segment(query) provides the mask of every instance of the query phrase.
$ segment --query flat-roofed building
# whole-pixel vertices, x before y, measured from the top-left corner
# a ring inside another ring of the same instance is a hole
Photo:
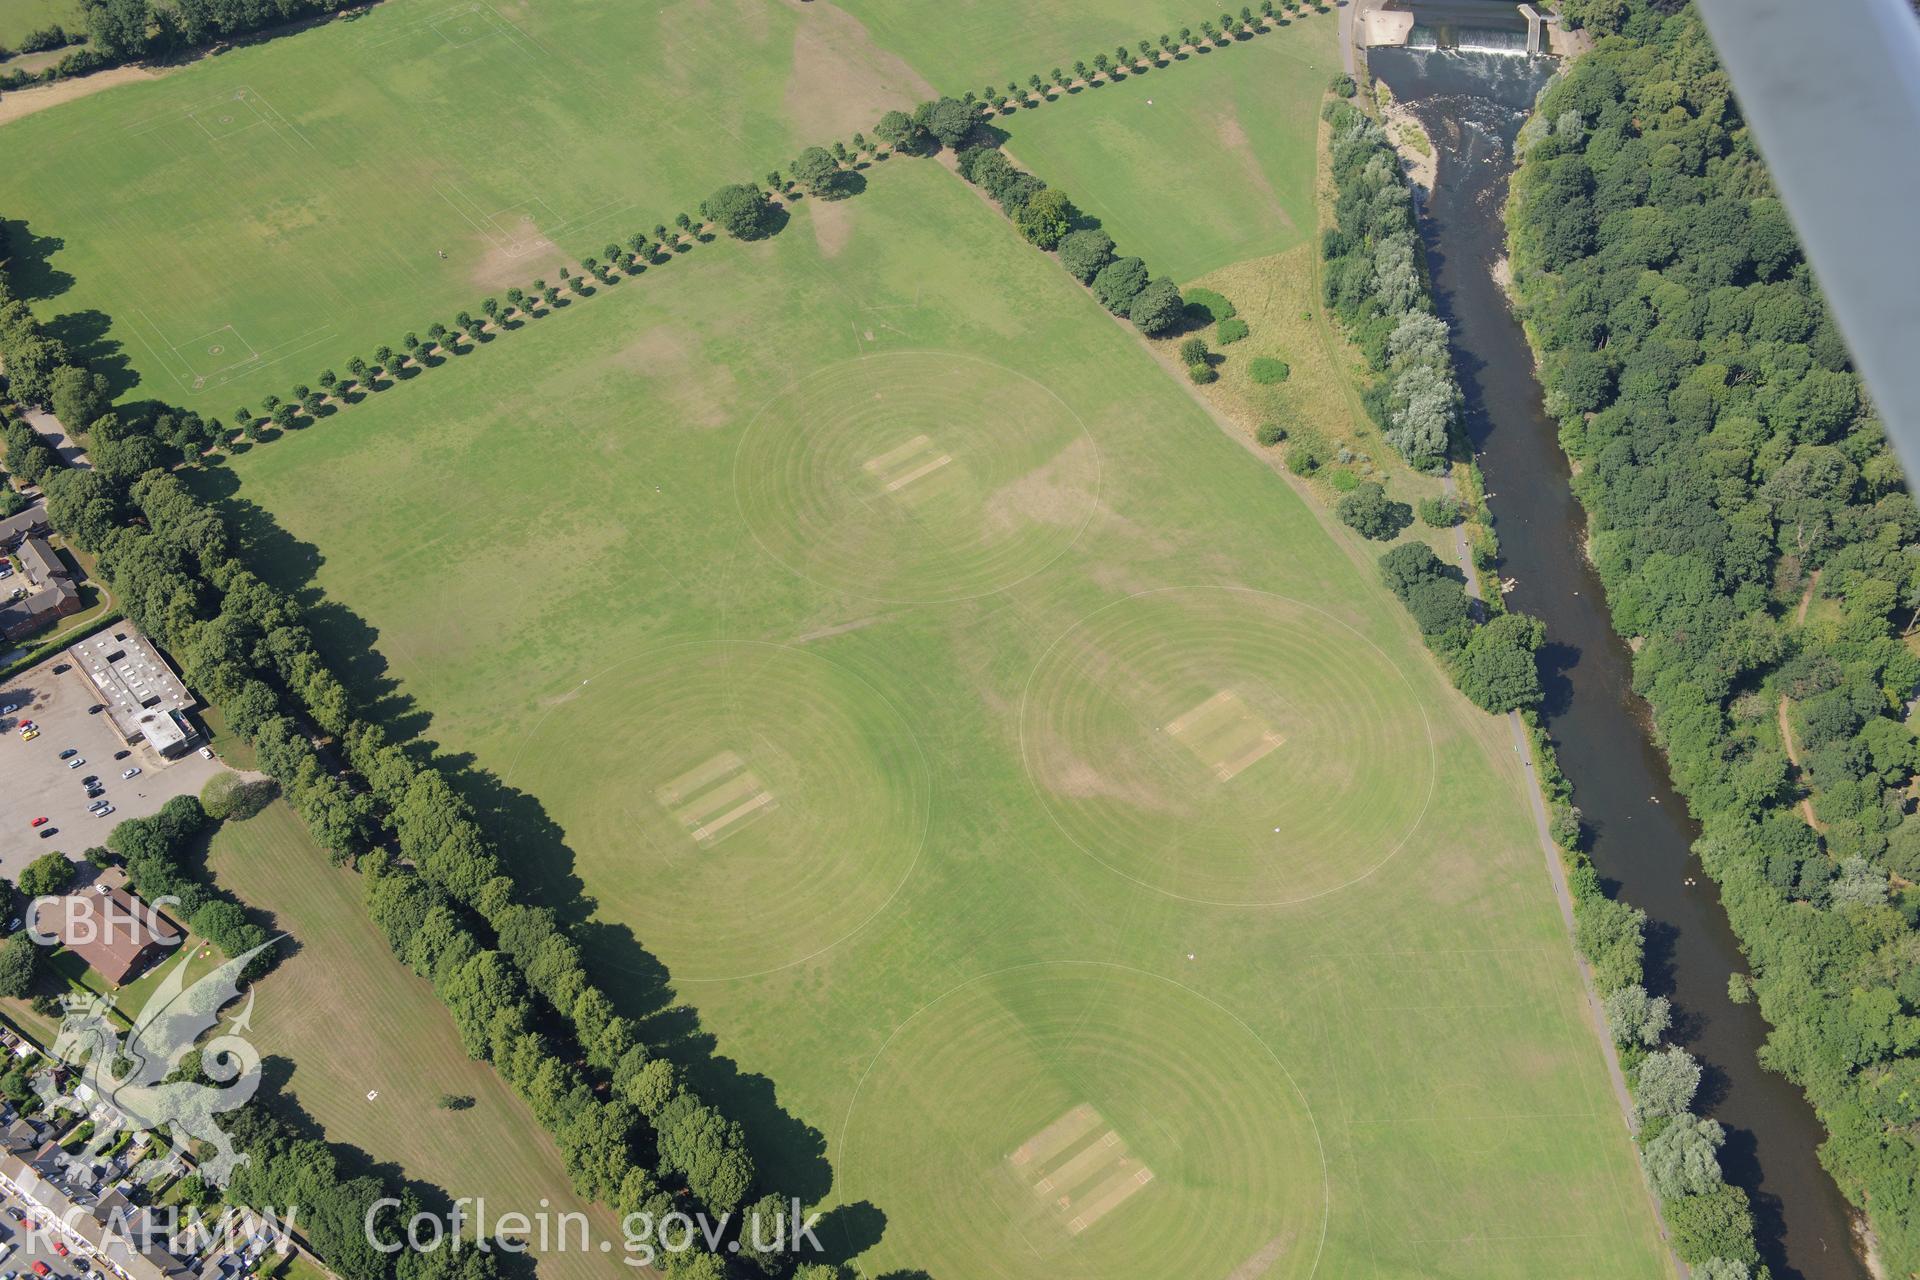
[[[185,714],[196,705],[196,699],[159,650],[130,624],[122,622],[69,648],[68,656],[93,686],[118,732],[128,743],[145,740],[165,757],[184,753],[194,732]]]

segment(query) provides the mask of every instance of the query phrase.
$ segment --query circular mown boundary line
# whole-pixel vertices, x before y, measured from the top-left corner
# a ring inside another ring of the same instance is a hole
[[[1156,981],[1194,998],[1216,1010],[1248,1036],[1269,1057],[1285,1079],[1308,1123],[1321,1171],[1320,1227],[1307,1277],[1316,1276],[1323,1255],[1331,1212],[1331,1184],[1324,1140],[1313,1109],[1290,1069],[1263,1037],[1230,1008],[1185,983],[1138,967],[1099,960],[1037,960],[989,971],[959,982],[914,1011],[899,1023],[876,1050],[859,1077],[843,1115],[836,1155],[850,1169],[848,1141],[851,1123],[869,1079],[895,1040],[914,1022],[951,997],[982,982],[1023,971],[1065,967],[1112,971]],[[854,1270],[864,1278],[869,1274],[855,1261]]]
[[[1077,545],[1098,511],[1103,488],[1104,468],[1102,453],[1083,416],[1047,384],[1012,367],[979,355],[934,348],[911,348],[898,351],[868,353],[824,366],[792,380],[768,397],[754,412],[736,445],[732,484],[736,512],[755,545],[767,557],[796,576],[820,588],[884,604],[903,605],[946,605],[981,599],[1010,590],[1046,570]],[[1051,556],[1021,576],[984,590],[956,595],[905,597],[872,594],[868,589],[819,579],[768,545],[744,507],[742,493],[744,458],[756,428],[775,405],[809,382],[862,363],[888,361],[917,356],[969,362],[996,370],[1035,388],[1062,407],[1092,451],[1093,479],[1087,494],[1087,510],[1071,534]]]
[[[839,936],[802,956],[750,972],[692,977],[673,974],[674,985],[687,986],[742,981],[761,977],[809,962],[852,939],[885,913],[897,900],[923,860],[937,802],[936,779],[919,735],[896,702],[863,676],[840,663],[794,645],[752,640],[688,640],[670,643],[601,668],[579,682],[578,689],[614,671],[679,650],[730,648],[762,649],[798,655],[811,662],[821,663],[865,688],[904,729],[925,786],[925,811],[914,841],[914,855],[890,892],[873,910]],[[511,785],[512,776],[547,720],[568,703],[563,699],[547,709],[529,728],[501,776],[502,785]],[[648,944],[626,920],[607,920],[634,933],[636,941],[643,948]],[[624,972],[624,966],[601,959],[595,965]],[[665,957],[654,957],[671,973],[672,967]]]
[[[1209,906],[1252,909],[1266,909],[1311,901],[1345,890],[1371,877],[1396,857],[1423,825],[1436,790],[1438,777],[1437,750],[1431,718],[1405,670],[1370,639],[1328,611],[1286,595],[1222,583],[1149,588],[1108,603],[1068,626],[1042,652],[1023,686],[1017,729],[1022,767],[1035,794],[1050,821],[1077,850],[1113,874],[1143,888],[1175,900]],[[1406,687],[1419,711],[1427,744],[1428,786],[1419,809],[1391,849],[1364,871],[1340,883],[1299,896],[1257,901],[1219,899],[1181,894],[1131,874],[1091,851],[1061,820],[1030,764],[1030,745],[1027,739],[1027,716],[1035,678],[1066,639],[1104,613],[1145,597],[1182,591],[1221,591],[1278,601],[1319,615],[1374,651]]]

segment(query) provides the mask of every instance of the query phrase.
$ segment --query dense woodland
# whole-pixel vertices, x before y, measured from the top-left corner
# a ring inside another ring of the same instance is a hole
[[[1756,995],[1772,1030],[1762,1058],[1804,1088],[1830,1133],[1820,1156],[1850,1199],[1867,1210],[1891,1273],[1920,1270],[1920,887],[1920,827],[1914,773],[1920,754],[1907,709],[1920,681],[1913,631],[1920,600],[1920,517],[1700,23],[1691,10],[1666,15],[1635,0],[1590,0],[1568,6],[1602,41],[1546,91],[1526,131],[1509,213],[1516,286],[1591,526],[1591,553],[1605,583],[1616,628],[1636,646],[1634,672],[1679,786],[1705,830],[1698,851],[1716,879],[1753,971],[1734,986]]]

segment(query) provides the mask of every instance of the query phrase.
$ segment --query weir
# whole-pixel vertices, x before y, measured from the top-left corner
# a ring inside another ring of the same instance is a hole
[[[1386,0],[1382,5],[1363,9],[1358,22],[1358,40],[1364,48],[1440,49],[1518,57],[1546,54],[1558,55],[1562,50],[1559,18],[1535,4],[1500,0]]]

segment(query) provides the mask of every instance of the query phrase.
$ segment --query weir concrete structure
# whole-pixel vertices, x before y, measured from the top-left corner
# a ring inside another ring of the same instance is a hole
[[[1511,4],[1504,0],[1386,0],[1376,7],[1362,3],[1355,16],[1356,40],[1362,48],[1391,48],[1412,45],[1416,28],[1426,28],[1434,33],[1437,47],[1449,47],[1462,31],[1481,29],[1519,33],[1521,22],[1525,24],[1525,54],[1562,56],[1565,52],[1560,16],[1532,3]]]

